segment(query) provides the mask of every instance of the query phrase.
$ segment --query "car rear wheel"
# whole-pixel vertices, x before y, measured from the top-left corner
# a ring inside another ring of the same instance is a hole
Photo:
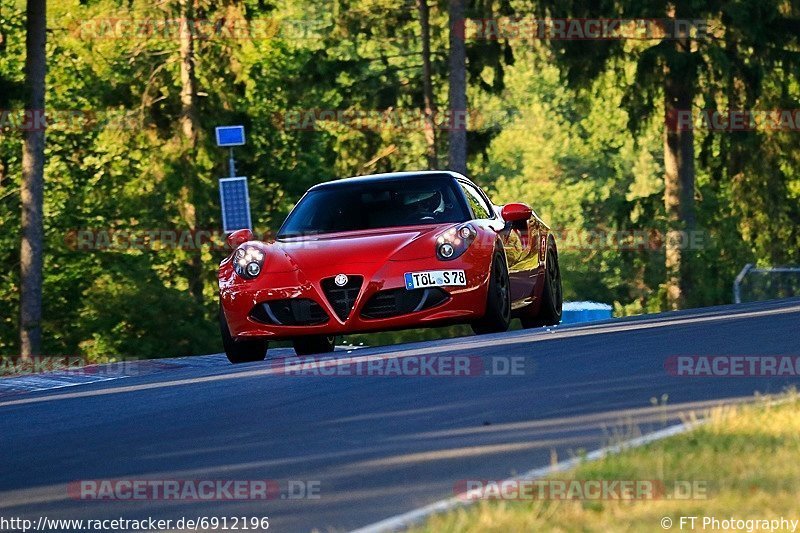
[[[548,243],[544,284],[541,303],[538,315],[534,317],[521,316],[522,327],[527,328],[556,325],[560,323],[562,315],[562,290],[560,270],[557,253],[555,247],[552,243]]]
[[[471,324],[473,331],[477,334],[497,333],[507,331],[510,323],[511,314],[510,303],[510,286],[508,270],[505,257],[501,251],[496,251],[493,257],[487,297],[486,310],[484,316],[479,320]]]
[[[314,336],[300,337],[293,340],[294,349],[297,355],[309,355],[333,352],[335,347],[335,337],[333,336],[317,335],[319,336]]]
[[[265,359],[268,347],[268,341],[258,339],[237,341],[231,336],[229,328],[222,309],[220,307],[219,316],[219,320],[221,335],[225,352],[229,361],[234,364],[249,362],[261,361]]]

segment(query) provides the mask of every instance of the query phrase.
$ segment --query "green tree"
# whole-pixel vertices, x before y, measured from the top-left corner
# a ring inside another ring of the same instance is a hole
[[[784,47],[791,39],[790,18],[785,15],[786,2],[737,2],[715,1],[700,3],[687,1],[669,2],[589,2],[575,0],[566,2],[542,1],[533,8],[541,16],[575,19],[597,18],[609,13],[620,19],[662,19],[666,37],[656,36],[634,44],[625,40],[595,40],[551,41],[552,49],[565,68],[567,79],[578,87],[596,78],[606,67],[625,64],[618,60],[627,58],[636,61],[636,81],[628,86],[624,105],[630,112],[630,126],[634,131],[643,118],[661,109],[667,119],[664,124],[664,199],[667,226],[670,231],[686,231],[695,228],[696,162],[694,128],[674,128],[670,119],[677,112],[692,110],[698,101],[710,102],[714,92],[722,88],[731,95],[749,91],[758,92],[761,81],[757,74],[750,78],[749,88],[741,89],[733,82],[744,65],[753,45],[760,54],[759,70],[778,63],[786,67],[794,66],[796,58]],[[675,241],[669,239],[666,252],[667,276],[665,286],[668,305],[673,308],[687,305],[687,298],[698,284],[693,280],[698,264],[692,263]],[[745,38],[746,47],[730,47],[714,33],[718,27],[726,34]],[[686,21],[707,23],[712,30],[707,34],[701,25],[697,34],[682,32],[678,26]]]

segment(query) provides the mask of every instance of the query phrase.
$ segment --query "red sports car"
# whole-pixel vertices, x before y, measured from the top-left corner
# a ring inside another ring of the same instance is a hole
[[[320,184],[311,188],[292,210],[273,241],[255,241],[250,230],[238,230],[227,237],[233,253],[219,264],[220,329],[227,356],[232,363],[264,360],[269,340],[291,340],[298,355],[332,352],[336,336],[352,333],[469,323],[477,334],[506,331],[512,317],[519,317],[524,327],[559,324],[563,297],[556,244],[548,226],[525,204],[515,203],[495,207],[482,190],[462,175],[448,170],[383,174],[350,178]]]

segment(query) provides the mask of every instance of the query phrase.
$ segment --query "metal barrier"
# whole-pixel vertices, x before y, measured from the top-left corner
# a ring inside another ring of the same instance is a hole
[[[733,295],[735,304],[741,303],[741,287],[743,282],[748,274],[765,274],[763,275],[793,273],[800,274],[800,267],[779,267],[755,268],[755,264],[746,264],[736,277],[733,283]],[[794,295],[800,294],[800,289],[796,289],[788,286],[788,290],[795,293]],[[780,287],[780,290],[785,291],[787,287]]]

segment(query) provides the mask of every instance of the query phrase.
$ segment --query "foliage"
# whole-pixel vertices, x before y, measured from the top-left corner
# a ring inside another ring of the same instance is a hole
[[[75,245],[77,231],[118,232],[177,231],[220,228],[216,178],[227,175],[226,153],[213,146],[214,125],[244,123],[249,143],[236,151],[238,174],[249,176],[256,232],[275,230],[299,197],[311,184],[354,174],[424,168],[426,144],[421,122],[422,94],[419,20],[415,4],[375,0],[194,2],[196,18],[217,24],[195,38],[200,133],[196,149],[189,147],[179,131],[181,79],[178,34],[166,23],[181,18],[177,0],[155,4],[141,0],[67,0],[49,3],[47,108],[56,119],[48,124],[45,205],[45,352],[52,354],[82,354],[99,361],[120,356],[160,357],[219,351],[215,267],[226,252],[217,245],[90,248]],[[629,100],[637,88],[642,46],[629,45],[621,56],[603,50],[623,43],[595,45],[603,60],[587,55],[595,71],[580,84],[568,84],[575,71],[557,44],[501,40],[468,42],[470,107],[477,113],[468,135],[471,177],[491,191],[497,202],[528,201],[560,236],[566,298],[615,302],[618,314],[660,310],[663,304],[664,259],[661,247],[627,250],[586,240],[590,234],[664,230],[662,141],[658,114],[636,114]],[[797,132],[759,131],[735,133],[698,133],[697,221],[706,238],[703,248],[694,251],[700,281],[692,300],[696,305],[728,302],[732,277],[745,262],[800,263],[800,185]],[[760,32],[763,26],[793,19],[793,9],[777,1],[753,15],[751,1],[725,13],[737,21],[755,18],[764,25],[748,29],[737,23],[737,43],[754,53],[727,55],[724,47],[715,47],[698,104],[726,108],[731,97],[720,80],[731,72],[750,84],[738,106],[799,109],[800,86],[769,50],[796,46],[790,31]],[[19,270],[19,195],[22,132],[4,118],[0,132],[0,352],[16,353]],[[21,0],[0,0],[0,109],[21,109],[24,53],[24,5]],[[447,3],[430,0],[434,97],[440,109],[447,109]],[[364,126],[317,119],[309,129],[295,127],[293,112],[319,117],[322,110],[388,113]],[[472,17],[533,13],[544,5],[501,1],[471,2],[467,13]],[[412,331],[353,337],[354,343],[385,343],[466,333],[463,327],[426,332]],[[109,25],[115,20],[149,23],[150,33]],[[438,159],[444,162],[446,134],[438,135]],[[251,29],[238,35],[225,30],[234,27]]]

